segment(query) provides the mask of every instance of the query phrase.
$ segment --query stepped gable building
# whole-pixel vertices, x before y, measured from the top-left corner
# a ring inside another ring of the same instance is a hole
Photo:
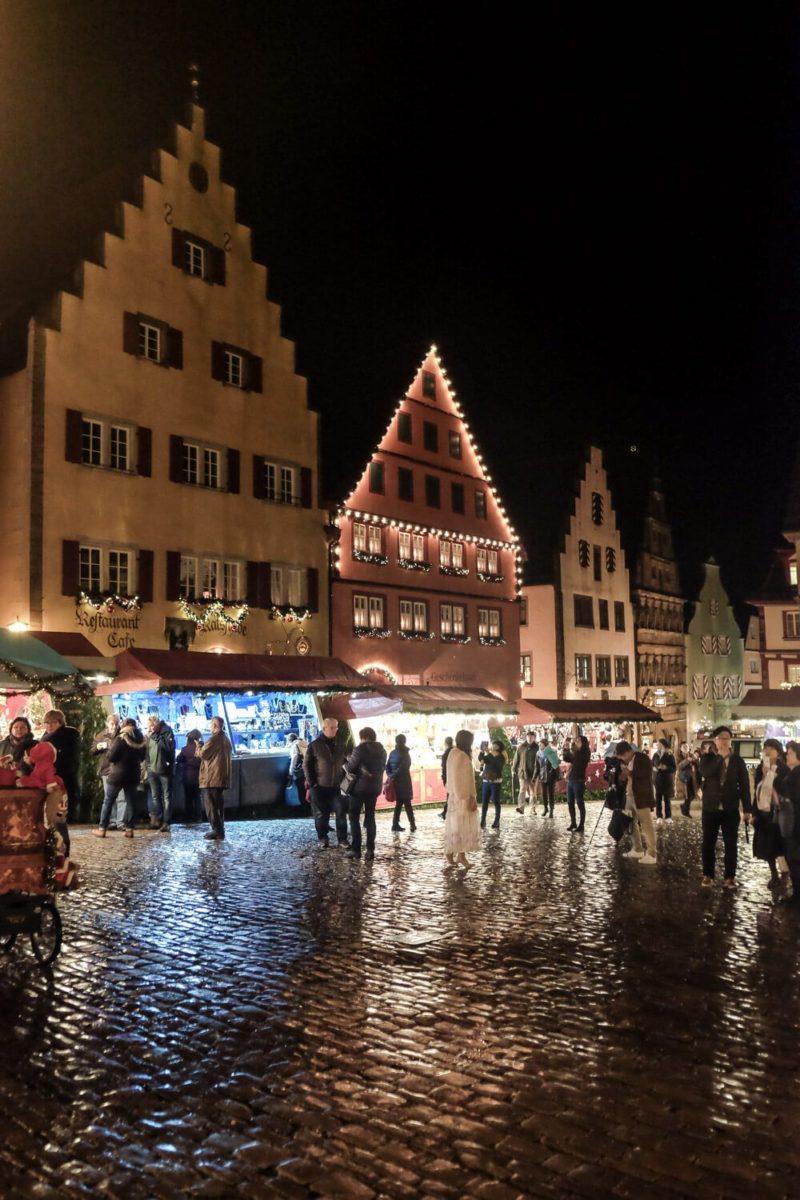
[[[335,537],[332,550],[332,652],[360,671],[387,682],[487,689],[506,701],[519,695],[519,609],[518,598],[519,542],[474,441],[436,350],[431,348],[397,407],[382,438],[353,491],[334,515]]]
[[[523,588],[523,625],[521,631],[521,669],[524,679],[523,696],[536,702],[548,700],[609,702],[609,717],[621,711],[618,701],[636,701],[634,625],[629,574],[602,452],[596,445],[586,450],[574,479],[571,500],[556,514],[551,496],[537,515],[544,540],[548,529],[555,529],[558,538],[553,552],[531,566],[530,583]]]
[[[637,676],[637,697],[641,703],[657,711],[660,719],[652,731],[654,737],[667,737],[675,749],[686,737],[686,660],[684,614],[685,606],[661,482],[657,477],[652,483],[647,502],[642,540],[634,572],[633,601],[634,606]]]
[[[704,578],[698,599],[694,603],[686,637],[686,654],[689,691],[687,698],[687,720],[689,737],[713,729],[717,724],[730,722],[743,693],[743,638],[727,592],[721,580],[720,567],[712,558],[704,566]]]
[[[0,625],[20,620],[35,630],[80,632],[105,655],[134,646],[326,654],[328,649],[327,587],[319,585],[327,565],[323,515],[317,507],[317,415],[308,408],[305,381],[295,372],[294,345],[280,334],[280,309],[267,298],[267,270],[252,259],[250,230],[236,220],[236,191],[220,178],[220,149],[205,138],[203,109],[194,104],[187,125],[175,125],[171,145],[158,151],[66,287],[5,322],[0,341],[0,401],[5,427],[15,433],[3,441],[0,501],[5,519],[5,560],[15,565],[0,580]]]

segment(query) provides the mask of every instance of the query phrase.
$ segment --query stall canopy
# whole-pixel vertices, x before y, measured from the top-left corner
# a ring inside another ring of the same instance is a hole
[[[543,725],[561,721],[660,721],[659,713],[635,701],[625,700],[569,700],[533,699],[518,701],[517,706],[521,725]]]
[[[113,657],[105,657],[83,634],[76,632],[31,631],[31,636],[68,660],[76,668],[84,673],[110,673],[113,668]]]
[[[773,718],[783,718],[789,721],[796,721],[800,716],[800,687],[796,688],[779,688],[775,689],[761,688],[750,689],[738,704],[733,714],[733,718],[746,719]]]
[[[137,649],[125,651],[116,657],[117,679],[96,688],[97,693],[106,695],[130,692],[166,690],[252,691],[370,691],[374,687],[369,681],[339,659],[317,656],[279,656]]]
[[[0,629],[0,690],[23,691],[45,687],[53,691],[68,690],[77,683],[76,671],[72,663],[28,632],[13,633]]]
[[[403,711],[420,714],[452,713],[502,715],[516,715],[516,706],[499,699],[486,689],[472,688],[401,685],[392,686],[380,684],[375,686],[376,695],[368,697],[338,696],[329,698],[322,704],[323,715],[343,720],[362,719]]]

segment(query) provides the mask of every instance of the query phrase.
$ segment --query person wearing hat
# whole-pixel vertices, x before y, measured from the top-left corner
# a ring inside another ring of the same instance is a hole
[[[182,781],[184,800],[184,821],[187,826],[197,825],[200,821],[201,810],[200,805],[199,776],[201,761],[197,752],[202,743],[202,734],[198,729],[192,729],[187,734],[186,744],[177,755],[177,770]]]
[[[756,770],[754,783],[755,801],[753,816],[753,857],[768,862],[770,870],[769,887],[776,887],[781,883],[777,865],[777,859],[785,855],[784,842],[774,816],[776,795],[784,794],[786,781],[790,774],[782,744],[776,739],[768,737],[763,744],[763,757]]]

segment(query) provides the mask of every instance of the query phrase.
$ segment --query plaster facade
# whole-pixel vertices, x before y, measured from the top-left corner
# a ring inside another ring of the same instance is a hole
[[[19,619],[35,629],[81,632],[106,656],[133,646],[285,653],[328,653],[325,519],[317,504],[317,415],[307,407],[306,382],[295,372],[293,344],[281,335],[279,307],[267,299],[267,270],[252,259],[250,230],[236,220],[236,192],[220,178],[220,150],[205,138],[203,109],[192,106],[191,127],[175,126],[173,146],[155,152],[151,173],[142,177],[137,203],[121,203],[115,230],[100,235],[95,259],[79,266],[73,292],[62,291],[28,322],[25,365],[0,379],[0,409],[16,436],[3,442],[0,500],[6,519],[6,552],[16,568],[0,581],[0,625]]]
[[[434,347],[419,368],[357,485],[333,517],[332,572],[332,652],[359,670],[398,682],[486,688],[505,700],[519,696],[519,606],[517,598],[519,543],[495,491]]]
[[[526,585],[522,590],[522,613],[525,619],[520,626],[520,672],[523,698],[530,699],[537,697],[555,698],[559,695],[556,635],[556,604],[555,589],[552,584]]]
[[[698,599],[694,604],[686,638],[687,684],[688,688],[687,711],[688,732],[690,736],[731,720],[732,711],[743,693],[743,639],[727,593],[722,583],[718,564],[711,560],[704,564],[704,579]]]

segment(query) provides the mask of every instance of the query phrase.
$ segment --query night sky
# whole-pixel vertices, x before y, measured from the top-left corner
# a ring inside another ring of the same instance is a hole
[[[223,147],[223,173],[238,189],[240,218],[254,227],[256,254],[264,261],[314,407],[322,413],[326,496],[337,499],[348,490],[429,344],[435,340],[517,527],[529,544],[560,524],[563,479],[576,448],[594,438],[607,448],[630,531],[641,482],[659,462],[689,591],[702,556],[715,553],[737,597],[758,587],[780,527],[787,476],[797,443],[800,370],[800,23],[797,5],[642,4],[494,4],[469,15],[461,4],[402,2],[150,3],[7,0],[0,2],[0,206],[3,291],[25,290],[25,265],[48,260],[42,237],[29,234],[47,205],[137,146],[159,140],[188,97],[187,63],[198,57],[210,137]]]

